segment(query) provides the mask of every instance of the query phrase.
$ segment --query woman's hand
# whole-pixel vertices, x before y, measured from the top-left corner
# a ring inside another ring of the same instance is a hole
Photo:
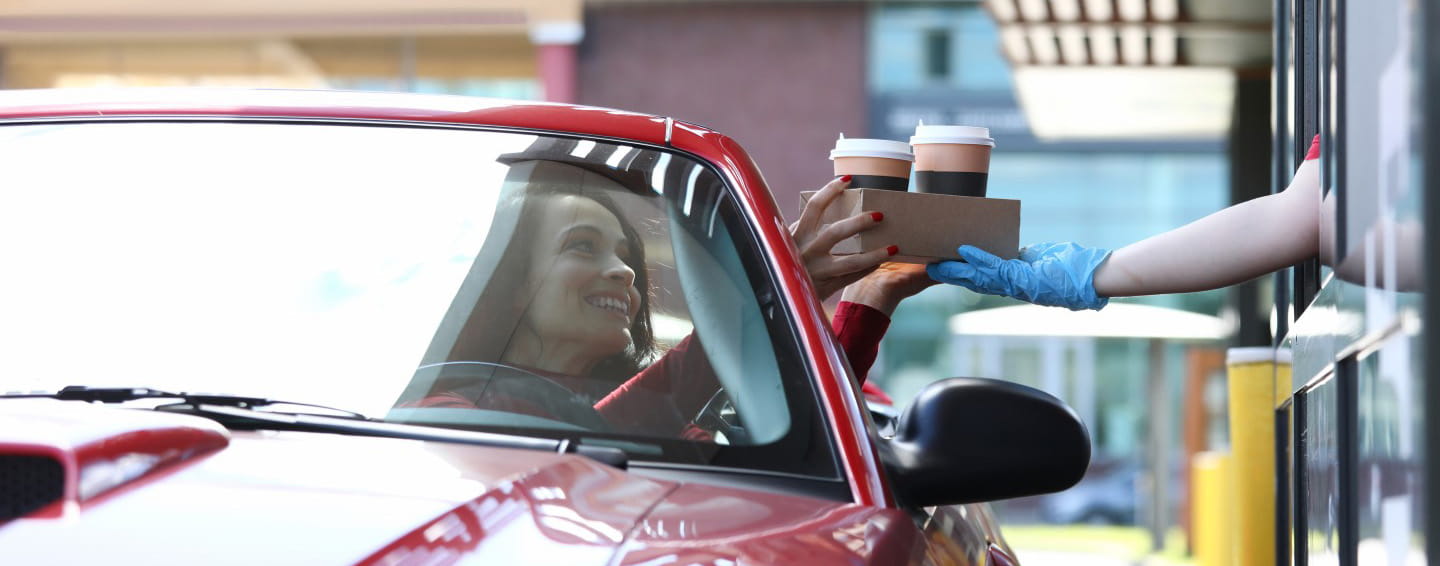
[[[866,212],[828,224],[823,222],[824,212],[849,185],[850,175],[831,180],[806,203],[798,221],[791,226],[791,232],[809,274],[823,300],[874,271],[883,261],[899,252],[895,245],[850,255],[835,255],[831,250],[839,242],[875,226],[884,219],[879,212]]]
[[[902,300],[918,293],[938,283],[928,275],[925,264],[915,264],[886,262],[860,280],[846,288],[842,296],[842,300],[865,305],[880,311],[888,316],[892,315],[894,310]]]

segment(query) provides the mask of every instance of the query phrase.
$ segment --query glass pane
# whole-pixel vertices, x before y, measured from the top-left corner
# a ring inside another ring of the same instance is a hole
[[[1337,462],[1339,451],[1337,428],[1337,383],[1333,377],[1311,389],[1305,397],[1306,410],[1304,462],[1302,470],[1306,492],[1300,495],[1305,501],[1307,532],[1306,532],[1308,563],[1318,564],[1338,563],[1340,551],[1339,530],[1340,495]]]
[[[1359,543],[1357,550],[1361,564],[1414,562],[1418,558],[1423,561],[1423,550],[1413,535],[1417,530],[1422,501],[1417,470],[1421,469],[1416,423],[1421,419],[1415,407],[1417,382],[1411,349],[1412,337],[1399,335],[1358,363],[1358,446],[1356,511]]]

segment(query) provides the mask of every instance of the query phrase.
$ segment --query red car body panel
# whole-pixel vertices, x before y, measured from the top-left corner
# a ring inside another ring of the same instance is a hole
[[[856,505],[819,506],[812,499],[777,495],[764,496],[762,505],[754,505],[748,497],[738,498],[736,490],[688,483],[676,489],[651,512],[626,548],[625,564],[695,563],[824,564],[904,564],[921,549],[915,529],[909,527],[911,519],[899,510]]]
[[[241,91],[190,89],[121,89],[109,91],[65,90],[0,92],[0,119],[167,117],[230,117],[396,121],[423,123],[477,125],[595,135],[643,142],[664,145],[665,118],[617,110],[538,102],[495,101],[469,97],[423,96],[345,92],[258,90]]]
[[[662,563],[899,564],[921,561],[982,565],[993,551],[987,535],[971,524],[961,541],[931,525],[925,532],[896,504],[874,445],[865,405],[778,209],[755,163],[734,140],[705,128],[657,116],[558,104],[495,102],[472,98],[280,91],[121,90],[109,93],[0,91],[0,124],[48,120],[228,119],[403,122],[567,133],[672,147],[713,163],[736,190],[743,210],[754,222],[792,314],[853,502],[849,503],[652,479],[576,456],[428,442],[291,432],[227,432],[205,419],[116,408],[78,407],[101,444],[57,440],[31,428],[13,428],[0,438],[0,454],[41,452],[73,458],[77,469],[86,461],[121,458],[128,453],[183,452],[148,469],[106,495],[69,512],[51,509],[0,525],[0,552],[20,563],[43,563],[63,548],[66,562],[147,563],[185,556],[184,562],[221,563],[557,563],[658,564]],[[154,434],[135,437],[135,414],[141,414]],[[13,401],[0,400],[0,420],[21,411]],[[66,501],[80,502],[76,486]],[[214,506],[197,514],[196,505]]]
[[[162,414],[133,411],[124,412],[102,421],[93,421],[87,408],[55,401],[34,399],[9,401],[0,417],[0,455],[46,456],[59,463],[65,480],[61,499],[33,513],[34,517],[57,518],[76,511],[78,505],[92,503],[132,480],[223,448],[229,443],[229,432],[216,423],[205,419],[176,420]]]
[[[65,562],[154,563],[182,547],[187,560],[210,564],[265,562],[399,564],[423,559],[483,564],[516,562],[568,564],[639,563],[674,557],[678,562],[797,563],[901,564],[921,549],[911,520],[899,510],[718,487],[653,480],[573,455],[417,441],[292,432],[240,432],[214,437],[214,422],[199,417],[57,402],[38,410],[30,402],[4,401],[0,405],[4,419],[20,419],[51,411],[53,428],[8,435],[41,438],[66,428],[110,445],[109,450],[89,450],[117,460],[167,449],[185,451],[204,446],[205,452],[148,468],[112,494],[59,513],[36,513],[0,526],[0,549],[17,563],[48,563],[63,548]],[[0,454],[28,453],[33,444],[6,443]],[[234,547],[237,531],[256,543],[253,549]],[[170,432],[179,430],[200,431],[209,442]],[[133,442],[128,439],[152,433],[151,442]],[[195,505],[214,505],[201,514]]]

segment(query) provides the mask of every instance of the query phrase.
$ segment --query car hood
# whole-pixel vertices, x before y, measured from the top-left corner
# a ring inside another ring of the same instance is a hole
[[[299,432],[227,432],[205,418],[48,401],[0,401],[0,467],[14,454],[55,458],[67,476],[63,499],[0,525],[0,553],[21,563],[292,563],[299,564],[516,563],[594,564],[679,562],[774,564],[808,562],[875,563],[914,547],[914,541],[896,539],[890,524],[909,519],[893,510],[706,485],[653,480],[576,456],[536,451]]]

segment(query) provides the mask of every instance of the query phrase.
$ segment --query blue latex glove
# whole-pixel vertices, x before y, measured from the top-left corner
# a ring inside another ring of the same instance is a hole
[[[1005,260],[973,246],[962,246],[957,250],[963,261],[945,261],[927,265],[927,271],[931,278],[941,282],[958,285],[979,293],[1007,296],[1040,305],[1065,307],[1074,310],[1090,309],[1099,310],[1108,303],[1108,298],[1097,296],[1093,284],[1094,271],[1110,256],[1110,250],[1083,247],[1073,243],[1056,243],[1046,242],[1022,249],[1019,259]]]

